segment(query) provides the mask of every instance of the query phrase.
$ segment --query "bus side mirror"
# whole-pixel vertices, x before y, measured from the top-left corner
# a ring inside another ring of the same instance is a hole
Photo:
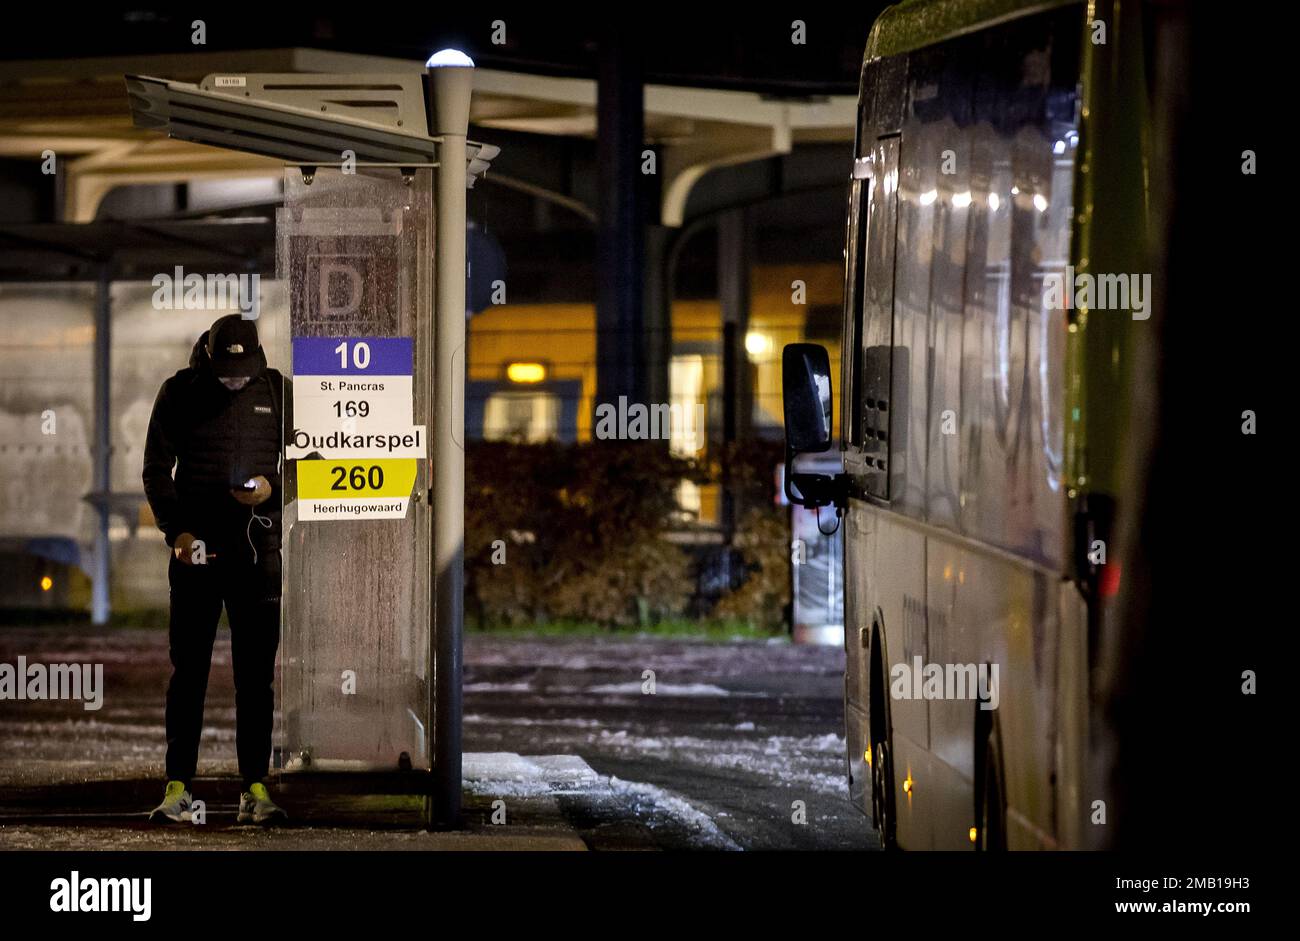
[[[795,343],[785,345],[783,352],[783,395],[785,430],[787,449],[795,453],[816,453],[828,450],[832,441],[831,426],[832,415],[831,384],[828,354],[824,347],[816,344]]]
[[[794,474],[793,463],[798,454],[826,452],[832,444],[832,394],[829,358],[825,348],[817,344],[794,343],[785,345],[783,352],[783,399],[786,443],[785,488],[787,498],[793,503],[809,507],[832,505],[843,506],[843,475]]]

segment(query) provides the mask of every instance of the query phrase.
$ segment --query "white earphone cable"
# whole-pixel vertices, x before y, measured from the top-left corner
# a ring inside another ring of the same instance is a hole
[[[268,517],[264,517],[258,514],[255,509],[250,507],[250,518],[246,528],[246,537],[253,553],[253,563],[257,565],[258,559],[258,553],[251,537],[251,529],[252,523],[256,520],[263,528],[268,529],[272,528],[274,522]]]

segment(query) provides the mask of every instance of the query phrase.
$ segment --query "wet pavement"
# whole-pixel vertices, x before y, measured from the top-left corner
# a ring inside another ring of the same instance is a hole
[[[142,815],[160,796],[164,753],[163,696],[169,669],[164,631],[0,628],[0,662],[103,663],[104,708],[86,712],[79,701],[0,701],[0,848],[271,848],[806,849],[871,849],[877,845],[869,821],[848,803],[843,741],[842,650],[772,641],[701,642],[650,638],[523,638],[478,634],[467,638],[465,656],[465,814],[461,833],[433,834],[418,831],[422,798],[393,793],[394,789],[321,784],[285,776],[279,787],[295,825],[271,832],[233,825],[237,791],[229,636],[223,628],[215,650],[195,796],[205,799],[210,820],[205,827],[150,828]]]

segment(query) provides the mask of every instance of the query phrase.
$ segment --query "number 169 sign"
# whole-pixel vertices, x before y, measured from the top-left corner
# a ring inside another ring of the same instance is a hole
[[[427,455],[425,427],[413,425],[413,344],[409,337],[303,338],[293,339],[294,428],[285,456],[298,461],[299,520],[404,518],[416,475],[417,460]]]

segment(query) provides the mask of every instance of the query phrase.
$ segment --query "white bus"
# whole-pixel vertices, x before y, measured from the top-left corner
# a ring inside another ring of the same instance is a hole
[[[1067,848],[1089,846],[1093,791],[1088,784],[1089,668],[1102,610],[1119,583],[1118,547],[1111,545],[1116,502],[1125,470],[1134,333],[1150,315],[1150,273],[1146,255],[1144,66],[1141,19],[1110,3],[920,0],[888,8],[872,28],[862,70],[856,142],[848,199],[842,390],[838,435],[844,474],[810,475],[786,468],[791,498],[843,519],[845,546],[846,731],[851,800],[871,815],[884,846],[923,849]],[[794,343],[785,350],[787,460],[829,449],[833,435],[829,361],[820,346]]]

